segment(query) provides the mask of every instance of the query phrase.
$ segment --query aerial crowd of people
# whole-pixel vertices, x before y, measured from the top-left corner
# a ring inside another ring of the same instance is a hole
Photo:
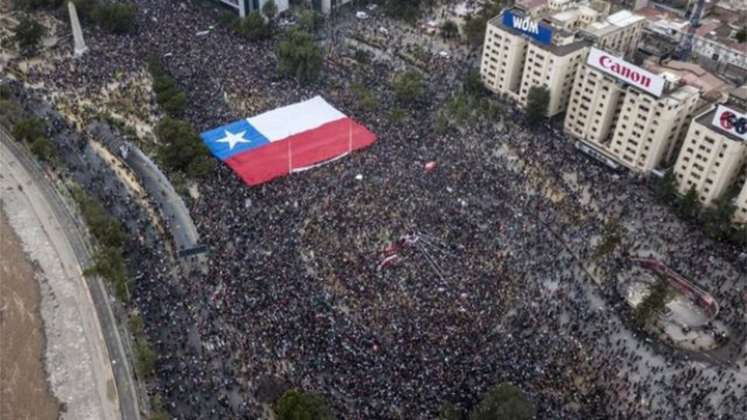
[[[442,101],[450,97],[477,56],[476,50],[431,37],[375,11],[366,21],[356,21],[352,12],[335,17],[334,36],[322,40],[327,57],[320,82],[303,87],[277,73],[273,41],[250,43],[219,24],[214,11],[191,3],[138,0],[138,32],[128,35],[109,35],[84,27],[89,52],[78,60],[63,59],[29,70],[29,82],[52,102],[63,95],[95,96],[110,82],[143,77],[146,55],[157,54],[190,98],[184,117],[198,132],[319,94],[379,136],[374,146],[321,167],[250,189],[223,164],[197,183],[197,194],[189,200],[190,213],[209,252],[206,272],[173,270],[162,246],[129,246],[126,254],[136,278],[132,297],[159,355],[155,389],[175,418],[257,418],[262,411],[262,393],[269,383],[280,383],[321,393],[341,419],[432,418],[445,402],[469,409],[492,384],[509,380],[524,389],[537,406],[538,418],[747,418],[747,323],[739,292],[747,286],[745,252],[711,240],[655,202],[645,180],[612,171],[579,154],[553,124],[528,128],[520,111],[495,97],[498,113],[437,133],[434,119]],[[719,319],[731,328],[731,350],[715,354],[682,352],[644,338],[627,319],[628,309],[616,290],[615,279],[629,269],[631,255],[654,256],[706,288],[723,304]],[[406,65],[392,57],[420,43],[435,57],[425,64],[426,98],[401,104],[388,88],[392,73]],[[367,71],[339,58],[351,55],[352,36],[386,38],[387,50],[373,55]],[[623,227],[623,243],[608,256],[594,257],[594,245],[613,216]],[[364,85],[378,99],[375,109],[363,109],[350,85]],[[393,109],[403,109],[404,119],[391,118]],[[399,257],[393,264],[381,264],[393,252]]]

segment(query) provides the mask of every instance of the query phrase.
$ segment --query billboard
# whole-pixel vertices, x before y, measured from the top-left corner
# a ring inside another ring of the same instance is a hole
[[[723,105],[718,105],[712,124],[720,129],[740,138],[743,141],[747,141],[747,114],[739,113]]]
[[[530,17],[517,15],[510,11],[505,11],[502,16],[502,24],[507,27],[512,28],[533,39],[539,43],[549,45],[552,40],[552,28],[537,21],[532,20]]]
[[[587,59],[587,65],[591,66],[624,82],[630,84],[659,98],[663,93],[665,82],[664,78],[625,61],[606,52],[592,47]]]

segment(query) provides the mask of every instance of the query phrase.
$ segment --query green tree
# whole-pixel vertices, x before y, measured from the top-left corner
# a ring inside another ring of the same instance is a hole
[[[454,21],[450,20],[445,20],[442,24],[440,29],[442,37],[446,39],[451,39],[457,37],[459,34],[459,29],[457,25]]]
[[[441,135],[445,134],[448,130],[450,126],[448,117],[446,116],[444,112],[439,112],[436,117],[434,124],[434,129],[435,133]]]
[[[322,63],[322,53],[320,49],[314,41],[310,33],[296,29],[288,32],[284,40],[279,43],[276,50],[278,58],[280,72],[289,77],[293,77],[297,82],[303,85],[316,81],[320,75]]]
[[[48,161],[52,159],[54,151],[52,144],[47,138],[43,137],[38,137],[31,143],[30,148],[31,152],[41,161]]]
[[[617,218],[613,217],[606,222],[602,235],[602,240],[595,249],[592,258],[595,259],[608,255],[614,251],[623,239],[623,227]]]
[[[743,225],[743,226],[735,228],[736,229],[731,230],[729,240],[736,244],[737,246],[741,246],[743,249],[747,249],[747,225]]]
[[[529,89],[527,100],[527,104],[526,108],[527,118],[530,124],[535,124],[541,122],[546,117],[550,100],[550,92],[545,86],[534,86]]]
[[[137,7],[133,4],[111,3],[99,3],[94,9],[93,16],[97,23],[105,30],[111,33],[118,34],[128,33],[134,30],[136,26]]]
[[[509,383],[503,383],[495,386],[486,392],[479,404],[471,411],[469,418],[471,420],[529,420],[533,418],[535,414],[535,407],[519,388]]]
[[[212,168],[213,162],[209,157],[209,152],[199,137],[187,122],[168,117],[164,117],[157,125],[155,131],[160,143],[158,154],[159,160],[171,170],[181,171],[193,177],[205,176]]]
[[[129,302],[129,288],[124,259],[121,248],[101,245],[97,247],[93,256],[93,265],[84,271],[84,275],[98,274],[108,281],[110,285],[114,288],[114,293],[117,298],[124,302]]]
[[[151,415],[149,420],[168,420],[172,419],[172,417],[165,408],[160,396],[156,395],[151,398]]]
[[[354,53],[353,55],[353,59],[359,63],[362,64],[368,64],[370,60],[370,54],[368,51],[358,48],[357,48]]]
[[[255,41],[265,40],[270,38],[272,34],[272,29],[260,12],[256,11],[251,11],[246,17],[239,21],[238,31],[250,40]]]
[[[177,91],[170,95],[162,98],[158,101],[168,115],[175,116],[181,115],[186,108],[187,98],[186,93],[182,91]]]
[[[141,378],[148,378],[152,376],[155,371],[155,367],[157,360],[157,355],[145,338],[141,338],[135,342],[135,366],[137,375]]]
[[[734,188],[723,193],[716,201],[714,207],[706,209],[703,213],[703,223],[706,233],[711,237],[717,240],[728,240],[731,236],[731,231],[735,228],[732,223],[737,207],[733,201],[740,189]]]
[[[662,177],[657,180],[655,190],[656,198],[661,202],[667,204],[671,204],[677,199],[677,187],[675,174],[673,168],[669,168]]]
[[[17,102],[9,98],[7,99],[0,99],[0,125],[7,127],[13,127],[13,131],[15,134],[15,128],[18,123],[24,120],[24,110]],[[21,140],[17,136],[16,140]]]
[[[89,196],[80,194],[74,197],[81,210],[82,215],[91,233],[99,243],[109,247],[116,248],[121,247],[124,243],[126,236],[119,221],[108,214],[102,205]]]
[[[676,203],[675,210],[680,217],[686,220],[694,220],[700,212],[700,203],[697,191],[693,185],[685,195]]]
[[[457,126],[465,123],[471,115],[473,108],[470,100],[465,94],[461,93],[452,96],[446,103],[446,109],[451,120],[455,122]]]
[[[741,43],[747,42],[747,26],[744,26],[737,32],[735,37],[738,42]]]
[[[423,97],[425,88],[423,78],[419,72],[413,70],[409,70],[396,74],[392,81],[392,86],[395,96],[399,101],[407,103],[417,101]]]
[[[485,88],[482,81],[479,71],[473,68],[466,73],[462,86],[465,93],[473,97],[477,97],[482,96],[485,92]]]
[[[30,142],[40,137],[44,137],[45,135],[44,131],[46,126],[45,122],[38,118],[32,117],[22,119],[15,124],[12,131],[12,135],[16,140]]]
[[[658,279],[655,284],[651,287],[649,294],[635,307],[633,314],[633,319],[640,328],[644,328],[647,324],[661,314],[664,310],[670,295],[670,289],[664,280]]]
[[[476,47],[482,44],[484,40],[487,23],[489,20],[500,13],[502,7],[501,2],[495,1],[486,3],[481,10],[476,14],[467,16],[463,25],[463,33],[467,42],[471,45]]]
[[[356,98],[358,103],[364,111],[369,112],[375,110],[378,105],[378,101],[375,95],[367,88],[361,84],[352,84],[350,90],[354,94]]]
[[[24,15],[19,21],[18,25],[14,29],[14,34],[13,39],[17,44],[22,55],[26,56],[30,56],[36,53],[42,40],[46,33],[46,28],[39,23],[34,19]]]
[[[321,27],[323,20],[322,16],[317,12],[311,9],[304,9],[299,12],[298,17],[298,27],[303,31],[312,33],[317,31]]]
[[[133,313],[128,320],[128,326],[132,334],[136,339],[144,336],[144,321],[142,317],[139,313]]]
[[[412,22],[416,21],[420,13],[420,0],[387,0],[384,8],[386,13],[391,17],[408,22]]]
[[[76,11],[81,20],[85,21],[94,22],[96,21],[95,16],[97,12],[98,4],[98,0],[72,0],[76,7]]]
[[[309,393],[296,389],[292,389],[288,391],[275,403],[274,410],[278,420],[333,420],[334,417],[324,398],[317,394]]]
[[[152,85],[154,91],[156,95],[156,101],[169,116],[178,116],[182,114],[186,108],[187,96],[178,86],[176,80],[165,70],[157,57],[149,57],[147,60],[148,68],[153,80]]]
[[[278,12],[278,9],[276,4],[274,0],[268,0],[262,7],[262,13],[268,20],[272,21],[276,16]]]

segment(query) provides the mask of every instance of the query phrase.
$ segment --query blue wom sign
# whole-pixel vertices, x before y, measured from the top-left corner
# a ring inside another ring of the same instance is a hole
[[[552,29],[545,25],[530,19],[529,17],[525,16],[514,15],[511,11],[505,11],[502,16],[502,24],[507,27],[514,29],[542,44],[550,44],[552,39]]]

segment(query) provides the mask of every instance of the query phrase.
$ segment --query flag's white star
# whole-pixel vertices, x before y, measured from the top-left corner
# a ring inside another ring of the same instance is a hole
[[[241,143],[251,143],[250,141],[244,138],[246,131],[242,131],[238,133],[231,133],[224,129],[225,137],[222,138],[215,141],[217,143],[227,143],[229,146],[229,150],[232,150],[236,144]]]

